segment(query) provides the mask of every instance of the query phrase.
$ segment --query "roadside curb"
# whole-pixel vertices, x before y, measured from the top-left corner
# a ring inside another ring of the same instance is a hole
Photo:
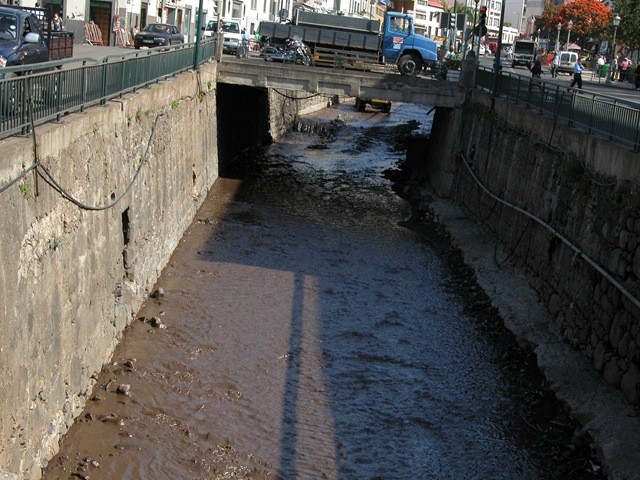
[[[436,221],[442,225],[451,237],[452,244],[461,251],[465,262],[474,269],[477,282],[491,299],[493,306],[497,308],[506,326],[516,337],[518,342],[532,349],[536,355],[539,368],[548,382],[549,387],[567,407],[570,415],[582,425],[582,431],[590,436],[596,448],[597,456],[609,478],[615,480],[640,480],[640,421],[634,408],[624,402],[621,392],[608,386],[583,355],[573,349],[554,329],[550,316],[523,275],[510,268],[499,268],[494,260],[494,245],[478,227],[456,205],[438,198],[430,191],[429,196],[435,200],[421,202],[421,206],[425,206],[431,210]]]

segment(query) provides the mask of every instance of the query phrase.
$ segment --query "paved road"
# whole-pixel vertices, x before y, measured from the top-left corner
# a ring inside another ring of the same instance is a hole
[[[606,84],[604,79],[584,73],[583,76],[583,89],[588,92],[608,96],[627,103],[637,105],[640,109],[640,91],[635,90],[633,84],[626,82],[613,82],[609,85]],[[110,46],[98,46],[83,44],[78,45],[74,45],[74,58],[83,59],[89,58],[99,60],[108,56],[125,55],[136,53],[135,49]],[[551,84],[555,84],[568,87],[572,79],[572,75],[562,74],[555,79],[551,77],[549,67],[544,66],[542,80],[546,83]],[[523,67],[513,68],[509,66],[505,66],[502,71],[524,76],[529,76],[529,72]],[[481,58],[479,63],[483,66],[491,67],[495,58],[491,56]]]
[[[590,71],[583,72],[583,89],[588,92],[612,97],[618,100],[623,100],[627,103],[634,104],[640,107],[640,90],[636,91],[633,84],[628,82],[613,82],[609,85],[606,84],[605,79],[595,75],[592,76]],[[561,74],[556,78],[552,78],[550,72],[550,67],[543,65],[542,81],[549,84],[555,84],[568,87],[574,76],[570,74]],[[507,65],[502,68],[504,72],[530,77],[530,74],[525,67],[519,67],[513,68]],[[491,57],[482,57],[480,63],[483,66],[491,67],[495,58]]]

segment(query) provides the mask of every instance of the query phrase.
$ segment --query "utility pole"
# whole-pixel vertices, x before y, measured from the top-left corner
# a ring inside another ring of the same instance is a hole
[[[494,77],[493,81],[492,92],[493,96],[498,96],[498,91],[499,81],[501,70],[501,63],[502,41],[504,24],[505,10],[505,6],[506,0],[502,0],[501,10],[498,39],[498,45],[494,61]]]

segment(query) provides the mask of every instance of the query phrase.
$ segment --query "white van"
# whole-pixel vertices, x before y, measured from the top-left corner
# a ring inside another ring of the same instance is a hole
[[[578,53],[570,51],[559,51],[560,58],[560,62],[557,68],[557,73],[567,73],[574,74],[574,65],[578,60]]]
[[[236,20],[221,20],[221,30],[223,33],[223,53],[237,54],[239,46],[242,44],[242,36],[240,22]]]

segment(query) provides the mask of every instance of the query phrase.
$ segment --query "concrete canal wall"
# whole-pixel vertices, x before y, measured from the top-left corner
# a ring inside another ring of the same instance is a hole
[[[419,168],[422,181],[428,181],[439,196],[448,198],[460,205],[465,213],[505,250],[496,261],[514,260],[525,274],[549,312],[556,329],[573,348],[584,355],[607,383],[621,390],[627,403],[638,405],[640,401],[640,232],[640,162],[638,154],[607,140],[587,135],[528,110],[498,99],[493,103],[488,96],[476,90],[461,110],[441,109],[436,112],[426,163]],[[481,189],[478,181],[496,196],[521,210],[506,206]],[[467,160],[476,182],[461,156]]]
[[[203,67],[199,81],[192,71],[96,108],[66,117],[61,123],[36,128],[35,146],[31,137],[16,137],[1,141],[0,185],[4,185],[38,160],[67,194],[89,207],[115,204],[99,211],[75,205],[33,172],[0,195],[0,259],[0,321],[2,333],[0,344],[0,471],[12,473],[18,478],[35,479],[41,475],[41,468],[57,449],[59,439],[79,413],[92,389],[94,375],[109,358],[121,335],[153,285],[217,176],[217,139],[215,63]]]

